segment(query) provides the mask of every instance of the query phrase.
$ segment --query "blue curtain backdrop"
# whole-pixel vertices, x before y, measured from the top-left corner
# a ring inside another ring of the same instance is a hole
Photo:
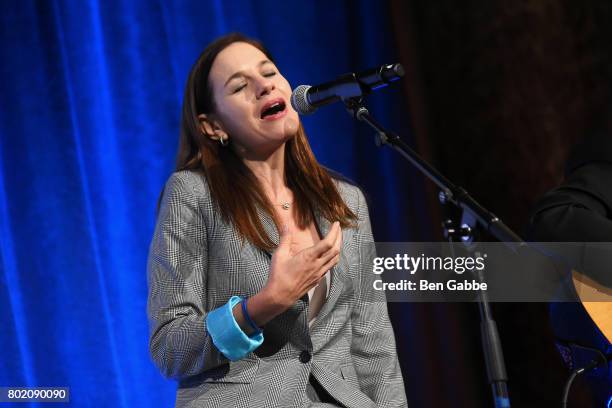
[[[154,224],[155,204],[163,184],[173,170],[183,87],[190,67],[207,43],[217,36],[235,30],[261,39],[277,58],[278,65],[293,86],[327,80],[345,72],[397,61],[392,30],[388,28],[389,12],[384,2],[356,1],[285,2],[281,1],[30,1],[24,0],[0,4],[0,269],[0,386],[70,386],[72,404],[83,407],[172,406],[176,384],[163,379],[149,360],[146,312],[146,258]],[[339,103],[303,120],[318,161],[358,181],[369,196],[376,238],[380,241],[404,241],[423,237],[422,221],[428,218],[418,177],[390,151],[375,149],[371,132],[363,124],[355,124]],[[382,90],[368,100],[372,113],[410,141],[408,112],[399,87]],[[426,364],[410,342],[401,344],[403,357],[412,357],[416,368]],[[400,332],[408,333],[412,324],[410,312],[393,322]],[[403,363],[413,387],[420,376]]]

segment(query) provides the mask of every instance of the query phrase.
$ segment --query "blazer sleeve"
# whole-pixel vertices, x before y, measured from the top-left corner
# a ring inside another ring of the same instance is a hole
[[[361,390],[365,393],[375,402],[377,407],[406,407],[407,403],[402,375],[397,355],[394,332],[389,320],[385,292],[374,290],[371,286],[367,287],[366,283],[371,281],[371,266],[376,255],[367,205],[363,194],[358,188],[358,230],[356,234],[357,244],[359,248],[359,257],[360,277],[357,281],[357,290],[351,316],[352,332],[351,354],[357,374]]]
[[[207,280],[207,232],[203,212],[200,206],[201,193],[197,194],[194,189],[193,175],[185,172],[179,172],[173,174],[166,183],[153,237],[150,247],[147,266],[148,290],[147,310],[150,330],[149,348],[153,361],[165,377],[180,380],[229,362],[214,345],[206,327],[206,314],[204,304]]]

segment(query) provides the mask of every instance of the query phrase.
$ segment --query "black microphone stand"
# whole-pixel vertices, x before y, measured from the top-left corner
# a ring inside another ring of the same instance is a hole
[[[454,209],[460,216],[455,219],[450,218],[443,223],[444,233],[450,242],[456,241],[465,243],[469,251],[475,251],[474,240],[478,232],[486,231],[515,252],[527,244],[497,217],[473,199],[466,190],[453,184],[423,159],[396,134],[384,128],[369,112],[362,102],[362,95],[372,92],[369,88],[356,80],[354,86],[346,86],[346,95],[339,95],[352,117],[367,124],[376,131],[376,143],[378,147],[387,145],[393,148],[440,188],[439,198],[441,203]],[[488,379],[492,389],[495,408],[510,408],[510,401],[507,386],[507,377],[501,343],[496,323],[493,317],[486,292],[481,290],[478,299],[481,321],[481,330],[482,344]],[[480,282],[484,282],[484,271],[480,271],[475,275]]]

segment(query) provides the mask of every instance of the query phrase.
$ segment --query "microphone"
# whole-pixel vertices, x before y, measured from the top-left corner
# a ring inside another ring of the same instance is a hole
[[[294,109],[300,114],[310,114],[316,111],[319,107],[336,102],[341,99],[360,97],[373,91],[382,88],[399,79],[404,75],[404,70],[401,64],[397,63],[382,66],[358,73],[350,73],[342,75],[335,80],[314,86],[304,85],[300,85],[292,92],[291,103]]]

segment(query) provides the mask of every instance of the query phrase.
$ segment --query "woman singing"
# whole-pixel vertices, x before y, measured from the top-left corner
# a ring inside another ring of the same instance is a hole
[[[152,358],[164,376],[179,380],[176,407],[299,407],[303,406],[406,407],[406,396],[383,291],[374,293],[361,282],[374,253],[367,205],[361,191],[316,163],[297,114],[290,105],[291,88],[264,47],[258,42],[235,33],[217,39],[204,50],[189,75],[183,104],[177,170],[165,184],[148,260],[150,347]]]

